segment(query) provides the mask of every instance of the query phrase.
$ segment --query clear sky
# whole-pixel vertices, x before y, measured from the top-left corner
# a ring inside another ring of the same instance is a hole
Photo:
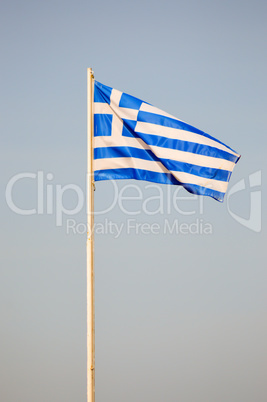
[[[181,402],[265,402],[267,398],[266,379],[266,269],[264,248],[266,244],[266,72],[267,66],[266,43],[266,1],[118,1],[1,1],[0,12],[1,76],[1,227],[0,292],[1,341],[0,346],[0,400],[6,402],[73,402],[86,400],[86,271],[84,222],[85,206],[76,214],[60,216],[59,199],[65,209],[74,209],[85,190],[86,154],[86,68],[92,67],[98,81],[142,99],[213,135],[240,153],[242,157],[235,168],[229,185],[228,202],[220,203],[212,199],[195,198],[184,190],[177,192],[167,186],[151,187],[145,182],[120,182],[117,189],[121,198],[114,201],[114,188],[110,182],[96,183],[95,198],[98,228],[95,249],[96,291],[96,402],[103,402]],[[33,210],[31,216],[14,212],[14,206],[23,210]],[[117,237],[114,225],[122,225],[122,232]],[[10,179],[20,174],[11,191]],[[128,194],[142,199],[122,200]],[[13,206],[5,198],[10,192]],[[161,200],[163,213],[157,212]]]

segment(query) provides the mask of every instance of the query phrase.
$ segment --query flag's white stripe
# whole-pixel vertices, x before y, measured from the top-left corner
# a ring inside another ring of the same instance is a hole
[[[113,114],[113,112],[109,104],[105,103],[96,102],[95,104],[94,102],[94,113],[97,114]]]
[[[169,173],[169,171],[159,162],[150,161],[133,158],[106,158],[104,159],[100,159],[94,160],[94,170],[118,169],[125,168],[129,168],[140,169],[154,172],[165,173]],[[212,189],[221,192],[226,192],[228,182],[214,180],[205,178],[187,173],[183,172],[171,171],[174,177],[179,181],[184,184],[193,184]]]
[[[94,113],[97,114],[108,114],[117,115],[122,119],[126,119],[133,120],[137,121],[137,116],[139,111],[135,109],[119,107],[119,106],[112,104],[112,107],[106,103],[95,103],[94,106]]]
[[[179,120],[174,116],[155,107],[151,105],[144,103],[143,102],[140,108],[140,112],[141,111],[147,112],[155,114],[160,115],[174,119],[182,122],[185,123],[185,122],[179,119]]]
[[[137,138],[121,136],[115,143],[113,138],[111,137],[113,136],[100,136],[94,138],[95,148],[102,147],[128,146],[140,149],[150,149],[150,147],[146,144],[145,144],[143,140]]]
[[[212,189],[221,192],[225,193],[227,189],[228,183],[228,182],[210,179],[201,177],[184,172],[180,172],[172,171],[171,172],[176,178],[178,180],[184,184],[194,184],[203,187]]]
[[[159,125],[150,123],[142,122],[138,122],[134,131],[146,134],[161,136],[168,138],[191,142],[209,146],[225,151],[236,156],[239,155],[229,149],[229,148],[218,142],[201,135],[187,131],[169,127]]]
[[[119,107],[119,106],[112,103],[112,108],[109,104],[96,102],[95,104],[94,102],[94,113],[97,114],[114,114],[118,114],[121,119],[127,119],[136,120],[137,122],[137,117],[139,110],[128,108]],[[177,118],[154,107],[150,105],[143,103],[140,108],[140,111],[146,111],[151,113],[158,114],[175,119],[176,120],[178,119]]]
[[[171,159],[171,160],[183,162],[199,166],[212,168],[221,169],[229,171],[232,171],[236,163],[223,159],[219,158],[215,158],[203,155],[196,154],[188,152],[166,148],[155,146],[150,146],[150,148],[153,152],[158,158]]]
[[[122,119],[134,120],[137,121],[137,116],[139,111],[134,109],[119,107],[115,105],[113,109],[116,114]]]
[[[94,160],[94,170],[116,169],[125,168],[132,168],[152,171],[162,173],[170,173],[168,169],[160,162],[151,161],[134,158],[128,158],[106,158],[98,159]]]
[[[166,148],[155,146],[149,146],[140,139],[133,138],[127,137],[120,137],[118,141],[114,142],[114,140],[109,136],[103,137],[95,137],[95,148],[104,147],[121,147],[125,146],[132,147],[140,149],[149,149],[159,158],[169,159],[182,162],[189,163],[195,165],[232,171],[236,163],[230,161],[218,158],[215,158],[197,154]]]

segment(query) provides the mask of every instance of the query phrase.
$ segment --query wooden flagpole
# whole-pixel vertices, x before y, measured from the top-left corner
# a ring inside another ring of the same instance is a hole
[[[95,305],[94,282],[94,186],[93,163],[93,105],[94,83],[94,77],[92,69],[88,67],[87,72],[87,241],[86,245],[87,255],[87,402],[95,402]]]

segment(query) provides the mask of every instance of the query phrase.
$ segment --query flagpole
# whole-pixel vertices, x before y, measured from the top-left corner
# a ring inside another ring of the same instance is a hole
[[[87,257],[87,402],[95,402],[95,317],[94,272],[94,190],[93,161],[93,103],[94,81],[94,77],[92,69],[88,67],[87,72],[87,241],[86,245]]]

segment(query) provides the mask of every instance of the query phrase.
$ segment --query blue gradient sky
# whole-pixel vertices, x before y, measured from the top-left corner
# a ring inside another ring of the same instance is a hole
[[[85,207],[73,217],[63,216],[63,226],[56,227],[55,200],[53,213],[22,216],[11,211],[5,199],[5,190],[10,179],[16,174],[44,172],[45,196],[48,184],[56,197],[56,186],[75,184],[85,191],[86,153],[86,68],[92,66],[97,80],[142,99],[211,134],[242,154],[231,179],[229,190],[244,179],[245,189],[234,194],[222,204],[211,199],[202,201],[198,199],[182,200],[179,205],[187,214],[170,209],[164,200],[164,214],[148,215],[143,212],[129,216],[116,205],[112,210],[95,218],[99,224],[109,221],[126,225],[130,217],[138,223],[158,223],[162,229],[165,219],[188,225],[198,222],[212,225],[211,235],[171,233],[152,235],[125,233],[116,239],[113,234],[97,235],[95,249],[96,293],[96,400],[103,402],[169,401],[194,402],[266,402],[266,270],[265,266],[266,224],[265,198],[266,142],[266,1],[138,1],[133,2],[39,1],[2,1],[0,10],[1,76],[1,225],[0,312],[1,319],[0,378],[1,400],[8,402],[73,402],[86,400],[86,280],[85,235],[67,232],[67,218],[73,218],[78,223],[85,223]],[[13,198],[19,208],[37,208],[36,180],[26,179],[15,184]],[[97,211],[111,204],[113,195],[111,183],[101,182],[96,185],[95,202]],[[259,204],[251,203],[254,191],[262,192],[261,232],[237,222],[239,217],[252,226],[260,215]],[[250,189],[249,176],[256,172],[262,172],[262,184]],[[147,183],[135,183],[146,199],[155,194]],[[64,198],[65,208],[74,208],[76,201],[75,194],[68,192]],[[132,201],[126,205],[131,212],[139,210],[141,203]],[[161,186],[165,198],[176,190]],[[119,189],[134,182],[119,182]],[[49,173],[54,174],[51,181],[46,180]],[[178,195],[191,196],[183,190]]]

